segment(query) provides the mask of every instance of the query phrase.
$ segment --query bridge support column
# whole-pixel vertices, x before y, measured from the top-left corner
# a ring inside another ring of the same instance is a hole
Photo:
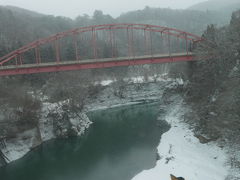
[[[92,42],[93,54],[93,58],[96,59],[97,59],[97,50],[96,37],[96,32],[94,28],[92,28]]]
[[[74,41],[75,55],[76,61],[80,60],[79,52],[77,51],[79,51],[78,46],[78,36],[77,35],[79,34],[76,33],[72,36],[74,36]]]
[[[56,58],[56,62],[59,63],[60,61],[60,52],[58,39],[56,39],[55,42],[55,50]]]
[[[170,34],[169,33],[170,33],[168,29],[168,47],[169,55],[171,58],[171,45]]]
[[[39,64],[41,63],[41,57],[39,47],[36,47],[35,49],[35,53],[36,63]]]

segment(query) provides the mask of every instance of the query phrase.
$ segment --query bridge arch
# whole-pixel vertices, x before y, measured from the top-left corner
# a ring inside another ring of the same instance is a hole
[[[88,55],[87,59],[100,59],[107,58],[98,56],[99,50],[97,39],[98,40],[102,32],[103,40],[105,42],[108,49],[111,53],[111,58],[117,58],[117,47],[116,39],[126,39],[122,46],[126,46],[127,48],[124,57],[135,57],[136,55],[135,51],[137,46],[143,45],[138,51],[144,52],[136,56],[140,56],[147,55],[153,56],[158,52],[153,52],[153,41],[159,41],[161,38],[166,40],[165,46],[168,51],[163,53],[168,53],[171,57],[171,42],[174,41],[173,44],[177,44],[180,40],[182,47],[184,43],[185,52],[188,54],[192,44],[204,40],[200,36],[176,29],[162,26],[145,24],[130,24],[124,23],[120,24],[111,24],[97,25],[85,27],[76,28],[65,32],[61,32],[53,35],[46,38],[40,39],[26,45],[0,58],[0,71],[6,66],[15,66],[18,68],[26,64],[33,64],[37,65],[43,64],[42,60],[41,47],[44,46],[51,46],[54,56],[54,58],[50,61],[57,64],[62,61],[61,56],[61,47],[59,42],[64,40],[64,38],[70,38],[72,42],[72,49],[70,50],[74,56],[71,60],[79,61],[81,55],[79,51],[78,40],[79,42],[79,34],[83,37],[88,40],[89,47],[86,48],[86,50],[91,51],[92,57],[90,58]],[[24,55],[29,52],[33,52],[32,59],[30,63],[24,61]],[[136,42],[136,37],[142,37],[142,42],[138,38],[138,42]],[[116,32],[120,32],[122,35],[116,35]]]

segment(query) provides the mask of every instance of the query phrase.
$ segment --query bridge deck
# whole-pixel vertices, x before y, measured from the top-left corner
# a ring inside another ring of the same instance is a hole
[[[140,56],[130,57],[105,58],[101,59],[92,59],[73,61],[51,62],[47,63],[33,64],[13,65],[7,66],[1,66],[0,69],[0,76],[23,74],[29,74],[45,72],[53,72],[62,71],[75,70],[84,69],[103,68],[119,66],[141,65],[146,64],[152,64],[172,62],[186,61],[190,61],[193,60],[193,54],[189,52],[190,53],[172,53],[171,55],[167,54],[160,54],[151,56],[151,55]]]

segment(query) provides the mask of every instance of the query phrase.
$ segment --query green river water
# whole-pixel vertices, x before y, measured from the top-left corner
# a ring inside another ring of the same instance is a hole
[[[12,163],[5,167],[0,169],[0,180],[131,180],[137,174],[143,170],[152,168],[156,165],[157,149],[162,134],[168,130],[169,126],[163,121],[158,121],[157,118],[159,115],[159,105],[156,103],[152,104],[146,104],[127,106],[92,112],[88,114],[93,123],[86,134],[82,137],[78,138],[60,139],[48,141],[39,147],[29,153],[23,158]]]

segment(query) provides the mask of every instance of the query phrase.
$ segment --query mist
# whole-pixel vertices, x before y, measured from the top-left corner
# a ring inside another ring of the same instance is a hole
[[[105,14],[109,14],[114,17],[118,16],[122,13],[129,11],[135,10],[142,9],[146,6],[155,7],[166,8],[179,9],[183,9],[187,8],[192,5],[197,3],[207,1],[205,0],[130,0],[132,1],[126,0],[100,0],[102,1],[94,0],[90,0],[86,1],[80,0],[67,0],[69,1],[61,0],[33,0],[35,1],[29,0],[0,0],[0,5],[8,5],[15,6],[31,10],[36,11],[40,13],[58,16],[64,16],[74,18],[80,15],[87,14],[92,15],[95,10],[102,10]]]

